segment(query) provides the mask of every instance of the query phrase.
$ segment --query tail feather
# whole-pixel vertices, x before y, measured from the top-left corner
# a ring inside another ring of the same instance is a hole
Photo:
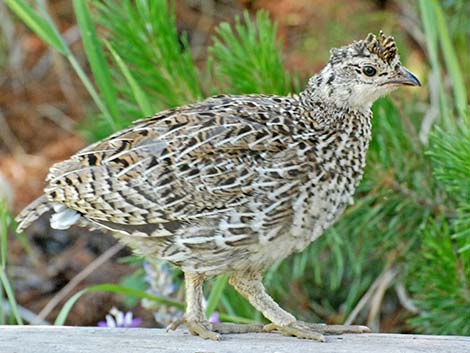
[[[28,227],[43,214],[53,208],[45,195],[42,195],[31,203],[19,213],[15,219],[18,224],[17,228],[17,232],[21,232]]]

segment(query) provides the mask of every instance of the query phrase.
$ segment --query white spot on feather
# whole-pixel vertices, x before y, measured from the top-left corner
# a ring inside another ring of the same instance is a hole
[[[54,210],[57,212],[51,216],[50,220],[51,228],[61,230],[68,229],[72,225],[76,223],[80,218],[80,214],[76,211],[66,207],[63,205],[58,206],[54,204]]]

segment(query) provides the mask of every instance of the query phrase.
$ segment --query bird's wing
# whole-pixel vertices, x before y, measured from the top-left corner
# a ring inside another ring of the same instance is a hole
[[[51,201],[58,202],[78,212],[85,217],[102,225],[123,230],[131,224],[133,233],[149,234],[170,232],[181,223],[223,213],[248,201],[255,190],[272,189],[277,185],[283,185],[281,179],[288,181],[290,174],[302,169],[294,154],[285,152],[289,144],[294,143],[289,136],[252,118],[257,114],[246,114],[239,109],[226,108],[221,113],[220,108],[209,110],[205,105],[165,111],[154,117],[139,122],[132,126],[84,149],[69,159],[52,167],[47,180],[46,194]],[[265,186],[257,184],[263,178]]]
[[[18,233],[22,231],[27,228],[43,214],[50,210],[52,207],[45,195],[41,195],[40,197],[36,199],[32,202],[19,213],[15,219],[18,225],[17,230]]]

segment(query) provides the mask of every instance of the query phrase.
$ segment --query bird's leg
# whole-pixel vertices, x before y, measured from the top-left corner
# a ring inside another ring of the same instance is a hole
[[[284,326],[296,321],[295,317],[291,314],[283,310],[266,292],[263,283],[262,283],[260,274],[248,274],[245,273],[241,274],[237,274],[230,277],[229,283],[243,296],[258,310],[269,320],[278,324]]]
[[[292,315],[281,308],[266,292],[260,274],[243,274],[231,275],[230,282],[240,294],[241,294],[258,310],[268,319],[272,322],[264,327],[265,331],[279,330],[282,334],[289,336],[293,336],[321,341],[325,341],[324,333],[342,333],[349,332],[356,333],[369,332],[368,328],[364,326],[329,325],[321,324],[312,324],[299,321]]]
[[[183,323],[193,335],[197,335],[207,339],[219,340],[221,336],[217,333],[236,333],[259,332],[263,332],[264,325],[260,324],[248,324],[226,323],[211,323],[206,319],[203,306],[203,299],[202,285],[205,277],[201,274],[185,272],[185,279],[186,301],[187,304],[186,311],[182,319],[175,321],[168,326],[167,330],[174,330]]]
[[[180,325],[184,323],[190,332],[191,334],[200,336],[206,339],[219,340],[221,335],[211,330],[211,325],[205,317],[202,301],[203,295],[202,287],[204,279],[204,275],[196,273],[190,273],[186,272],[185,275],[186,303],[187,304],[186,311],[183,318],[174,322],[168,326],[167,330],[175,330]]]

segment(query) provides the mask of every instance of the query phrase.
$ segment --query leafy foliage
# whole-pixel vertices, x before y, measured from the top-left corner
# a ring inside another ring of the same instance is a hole
[[[0,324],[4,324],[8,322],[13,322],[22,326],[23,321],[19,313],[12,285],[8,277],[7,264],[7,253],[8,255],[7,244],[8,232],[13,222],[12,216],[9,212],[6,204],[3,199],[0,198]]]
[[[437,128],[431,139],[431,149],[429,152],[434,164],[434,172],[436,177],[441,181],[448,192],[456,199],[464,203],[470,201],[470,143],[470,115],[467,115],[465,119],[456,123],[455,132],[450,132]]]
[[[468,56],[463,54],[467,45],[461,40],[470,34],[464,26],[455,26],[455,22],[460,22],[462,14],[452,11],[449,29],[442,30],[445,15],[435,0],[429,9],[421,2],[423,15],[429,23],[432,19],[438,20],[439,40],[435,39],[434,45],[429,46],[434,52],[434,57],[431,61],[435,72],[447,71],[453,82],[451,94],[446,92],[444,84],[439,86],[442,115],[447,117],[440,126],[436,126],[431,136],[429,148],[427,152],[432,161],[432,170],[435,177],[446,191],[440,195],[442,208],[446,208],[445,217],[430,218],[421,233],[422,239],[418,255],[412,257],[408,273],[410,289],[416,300],[416,304],[419,310],[418,315],[409,321],[420,331],[428,333],[469,335],[470,331],[470,290],[468,281],[470,273],[470,148],[470,116],[468,112],[468,93],[463,82],[468,82],[470,76],[467,70],[461,70],[460,65],[468,68]],[[444,53],[445,66],[435,60],[438,54],[437,43]],[[462,2],[450,1],[446,4],[451,8],[464,6]],[[425,26],[428,36],[433,36],[431,32],[435,30]],[[452,93],[454,104],[445,103]],[[447,50],[456,43],[455,50]]]
[[[435,175],[452,197],[452,204],[456,206],[455,215],[451,218],[434,221],[430,220],[423,231],[423,240],[420,252],[422,256],[414,258],[414,270],[420,274],[413,277],[411,289],[416,297],[416,303],[420,310],[419,316],[410,320],[421,332],[470,335],[470,172],[470,149],[468,143],[470,139],[470,118],[466,116],[451,133],[438,128],[432,136],[429,154],[433,162]]]
[[[281,54],[281,44],[276,41],[277,26],[270,20],[268,14],[263,11],[258,11],[255,21],[251,21],[249,14],[245,12],[242,20],[236,16],[234,28],[227,23],[221,23],[216,30],[217,35],[214,39],[214,43],[209,49],[209,63],[214,75],[213,79],[221,86],[215,87],[220,91],[234,94],[263,93],[286,95],[299,89],[297,80],[292,81],[291,76],[285,69]],[[217,93],[214,89],[212,93]]]
[[[189,50],[186,35],[179,35],[176,28],[176,22],[173,7],[167,5],[167,1],[160,0],[152,1],[108,1],[94,1],[94,3],[98,10],[100,23],[109,31],[108,38],[110,45],[119,55],[129,68],[133,76],[138,78],[139,84],[143,91],[150,95],[155,111],[168,107],[172,107],[197,100],[203,97],[202,89],[200,83],[200,75]],[[124,99],[130,96],[126,85],[119,85]]]
[[[437,221],[429,221],[429,223],[422,233],[423,239],[423,244],[420,252],[421,256],[416,257],[412,271],[417,274],[411,282],[411,289],[415,295],[415,301],[420,310],[419,316],[409,320],[420,332],[442,334],[451,334],[470,335],[470,252],[458,252],[452,239],[448,225],[444,222]]]

